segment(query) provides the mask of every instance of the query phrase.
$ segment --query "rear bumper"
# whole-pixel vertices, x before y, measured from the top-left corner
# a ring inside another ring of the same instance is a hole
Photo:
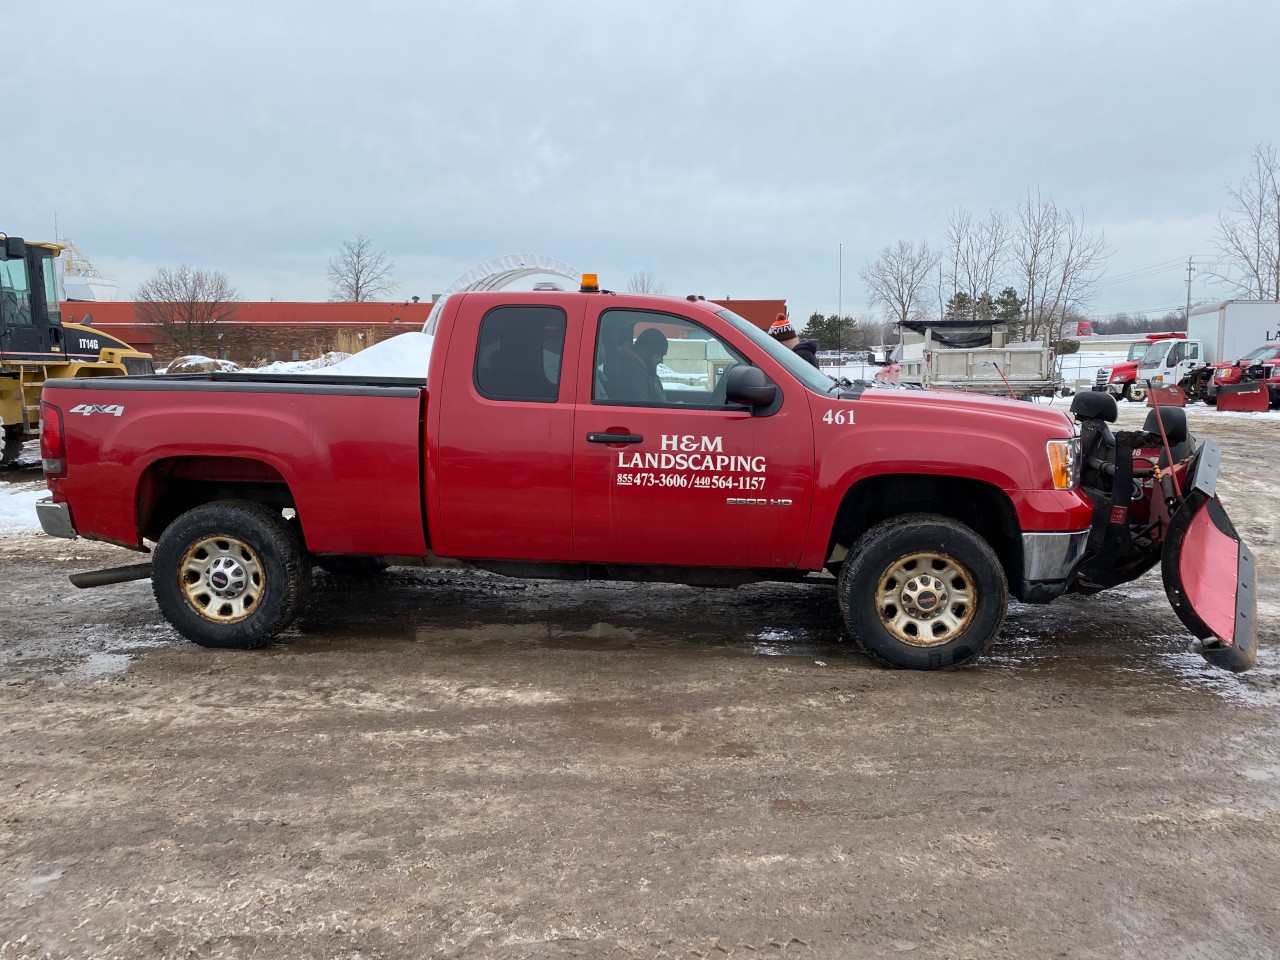
[[[72,523],[68,504],[62,503],[57,503],[47,498],[36,502],[36,512],[42,529],[47,535],[63,538],[74,539],[78,536]]]
[[[1069,586],[1087,546],[1090,529],[1057,533],[1022,533],[1023,571],[1021,597],[1025,602],[1046,603],[1064,594]]]

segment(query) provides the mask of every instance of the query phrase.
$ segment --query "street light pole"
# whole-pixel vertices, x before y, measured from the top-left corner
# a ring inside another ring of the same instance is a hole
[[[838,303],[837,320],[842,316],[842,242],[838,246]]]

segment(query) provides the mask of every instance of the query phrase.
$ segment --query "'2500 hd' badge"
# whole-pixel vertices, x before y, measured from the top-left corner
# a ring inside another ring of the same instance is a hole
[[[124,406],[119,404],[101,405],[95,404],[78,404],[70,409],[69,413],[74,414],[80,414],[87,416],[94,414],[99,414],[112,415],[118,417],[122,416],[124,410]]]

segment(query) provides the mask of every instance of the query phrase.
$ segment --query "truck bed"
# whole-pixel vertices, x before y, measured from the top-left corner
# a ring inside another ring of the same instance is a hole
[[[155,536],[169,506],[157,491],[176,489],[183,484],[251,483],[271,501],[287,497],[304,528],[308,547],[315,553],[422,555],[426,550],[422,484],[424,457],[421,442],[426,396],[425,382],[411,378],[376,378],[234,373],[203,373],[48,382],[43,399],[60,409],[69,442],[69,470],[61,489],[77,505],[73,518],[81,535],[136,548]],[[139,505],[138,490],[150,492]]]

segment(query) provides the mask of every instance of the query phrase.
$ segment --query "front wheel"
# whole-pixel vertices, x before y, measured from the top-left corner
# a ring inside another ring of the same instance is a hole
[[[917,514],[892,519],[870,529],[854,544],[840,573],[838,595],[845,624],[861,648],[875,659],[892,667],[928,670],[958,666],[976,658],[988,649],[1003,624],[1008,602],[1008,588],[1003,568],[989,545],[971,529],[954,520],[936,515]]]
[[[310,573],[306,550],[299,533],[277,512],[250,501],[221,501],[198,506],[177,518],[160,537],[153,556],[153,590],[162,613],[183,636],[205,647],[250,649],[266,643],[291,623],[303,602]]]
[[[1143,385],[1136,382],[1126,384],[1123,390],[1123,399],[1131,402],[1142,403],[1146,401],[1147,397],[1147,388]]]

